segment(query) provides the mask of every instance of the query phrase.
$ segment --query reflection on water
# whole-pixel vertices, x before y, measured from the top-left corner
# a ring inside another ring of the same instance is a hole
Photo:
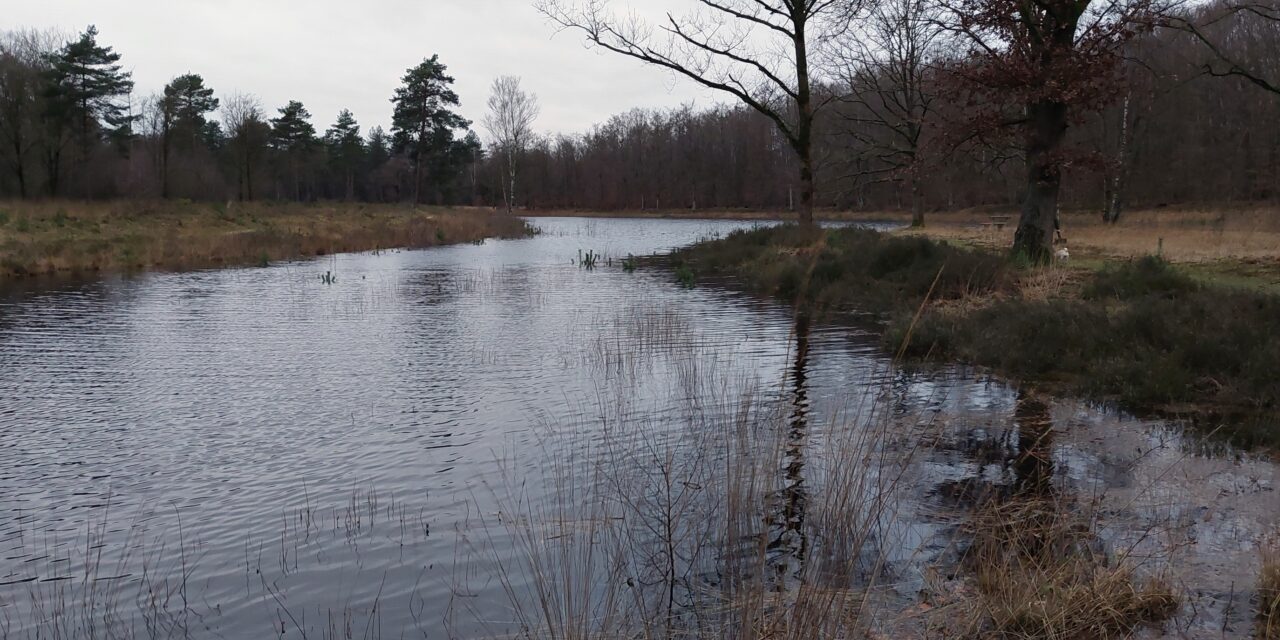
[[[820,583],[824,599],[862,587],[879,571],[902,606],[916,596],[929,565],[947,563],[959,514],[986,497],[1085,496],[1099,504],[1099,538],[1174,571],[1190,593],[1175,629],[1187,635],[1247,635],[1257,544],[1280,512],[1271,462],[1241,453],[1207,456],[1171,425],[1138,421],[1088,404],[1039,396],[959,367],[922,372],[895,372],[870,335],[810,321],[778,305],[711,288],[684,290],[665,273],[578,269],[569,262],[580,251],[643,255],[750,225],[735,222],[544,219],[543,237],[419,251],[339,256],[266,268],[146,275],[6,294],[0,304],[0,637],[89,636],[297,637],[508,634],[518,631],[511,593],[537,593],[537,577],[502,567],[527,566],[530,550],[576,538],[582,575],[598,577],[622,560],[589,556],[607,535],[631,545],[634,575],[596,590],[658,621],[749,583],[761,567],[774,593],[796,608],[820,603],[797,593]],[[688,544],[650,548],[657,525]],[[560,513],[537,525],[546,536],[524,539],[533,514]],[[317,280],[325,270],[339,274],[334,286]]]
[[[787,431],[783,459],[783,487],[778,500],[780,504],[779,512],[771,517],[771,539],[767,547],[773,555],[777,574],[776,590],[785,590],[792,580],[799,578],[803,571],[808,544],[805,511],[807,499],[805,483],[805,452],[808,445],[809,419],[808,375],[811,321],[807,314],[797,313],[794,325],[793,364],[789,371],[790,412],[786,424]]]
[[[1017,456],[1013,465],[1016,477],[1015,486],[1017,495],[1024,497],[1041,498],[1051,498],[1054,466],[1053,459],[1054,431],[1048,403],[1029,389],[1019,389],[1014,417],[1018,432],[1017,441]]]

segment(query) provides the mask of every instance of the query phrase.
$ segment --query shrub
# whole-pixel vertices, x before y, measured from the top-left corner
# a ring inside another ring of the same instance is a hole
[[[1201,288],[1191,278],[1177,271],[1163,259],[1155,256],[1147,256],[1100,272],[1086,289],[1084,298],[1097,300],[1110,298],[1122,300],[1130,300],[1146,297],[1156,297],[1175,298],[1192,292]]]

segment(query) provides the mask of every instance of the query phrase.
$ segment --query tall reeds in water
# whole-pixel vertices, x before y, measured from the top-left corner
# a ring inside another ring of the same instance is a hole
[[[669,394],[674,408],[660,413],[638,409],[626,395],[604,392],[595,423],[584,428],[548,429],[551,439],[572,439],[546,443],[545,464],[532,478],[522,477],[519,460],[508,460],[498,490],[502,536],[519,547],[513,557],[492,547],[494,571],[510,600],[511,612],[469,611],[494,635],[573,639],[627,637],[665,638],[688,637],[780,638],[853,637],[864,629],[890,554],[910,545],[896,515],[903,459],[912,455],[912,446],[887,446],[887,408],[870,393],[825,423],[813,424],[808,395],[808,322],[800,319],[796,327],[787,375],[779,386],[745,376],[697,351],[672,359]]]

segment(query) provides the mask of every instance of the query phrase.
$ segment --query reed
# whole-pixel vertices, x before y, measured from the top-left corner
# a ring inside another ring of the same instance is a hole
[[[1280,549],[1274,539],[1263,543],[1260,552],[1260,567],[1256,585],[1257,595],[1257,636],[1265,640],[1273,640],[1280,637]]]

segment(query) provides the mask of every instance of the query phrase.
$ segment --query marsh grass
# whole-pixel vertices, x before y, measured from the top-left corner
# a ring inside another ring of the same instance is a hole
[[[886,549],[909,545],[897,513],[904,476],[902,464],[920,445],[897,437],[890,443],[888,407],[871,390],[844,405],[837,415],[810,416],[807,383],[808,323],[798,322],[787,377],[776,384],[728,372],[741,370],[693,348],[680,348],[691,337],[680,315],[621,313],[618,321],[635,324],[625,343],[598,343],[595,353],[605,363],[627,360],[609,352],[639,350],[644,367],[602,383],[599,403],[579,412],[600,417],[593,424],[543,424],[536,471],[516,455],[503,456],[501,477],[486,485],[500,507],[498,516],[468,526],[490,532],[486,539],[470,541],[459,564],[473,566],[484,557],[492,573],[467,576],[454,590],[467,594],[469,581],[500,582],[509,599],[509,615],[476,608],[467,599],[457,599],[451,618],[471,617],[493,637],[566,638],[793,638],[860,637],[876,618],[870,610],[889,572]],[[656,414],[643,409],[634,395],[650,376],[667,379],[658,405],[671,408]]]
[[[1263,543],[1260,550],[1260,566],[1256,584],[1257,596],[1257,637],[1266,640],[1273,640],[1280,637],[1280,545],[1273,539]]]
[[[971,572],[969,583],[934,613],[937,619],[959,637],[1058,640],[1078,638],[1116,639],[1129,637],[1142,626],[1158,626],[1178,612],[1182,601],[1170,582],[1158,573],[1142,574],[1139,563],[1124,552],[1108,552],[1097,537],[1094,511],[1087,505],[1072,504],[1062,496],[1042,496],[1005,502],[990,501],[976,509],[963,525],[969,544],[963,561]]]
[[[923,318],[914,335],[913,355],[945,355],[984,365],[1016,377],[1059,382],[1070,390],[1116,400],[1136,410],[1265,412],[1280,405],[1280,388],[1271,370],[1280,357],[1280,347],[1270,337],[1280,330],[1280,297],[1204,287],[1153,256],[1107,268],[1086,281],[1079,296],[1015,297],[993,300],[965,313],[941,308]],[[1223,431],[1242,445],[1275,444],[1280,434],[1245,427]],[[901,332],[891,327],[888,341]]]
[[[921,238],[893,236],[868,229],[850,227],[826,230],[796,226],[780,226],[733,232],[721,240],[700,243],[674,253],[675,264],[688,268],[691,279],[726,275],[752,290],[804,305],[810,313],[847,310],[855,305],[913,310],[926,295],[943,302],[1008,290],[1013,283],[1009,266],[999,257]]]
[[[595,269],[602,256],[593,250],[584,251],[579,249],[575,264],[584,269],[591,270]]]
[[[1270,338],[1280,331],[1280,296],[1206,285],[1154,255],[1112,263],[1094,273],[1059,266],[1017,269],[1001,256],[916,236],[887,235],[861,229],[820,230],[780,227],[741,232],[678,252],[676,265],[691,265],[699,278],[715,277],[759,293],[780,297],[816,314],[868,311],[887,321],[881,328],[885,346],[912,361],[952,359],[990,367],[1002,374],[1118,402],[1129,409],[1144,412],[1210,415],[1264,413],[1280,405],[1280,389],[1271,368],[1280,358],[1280,343]],[[1254,428],[1258,421],[1246,420],[1223,434],[1246,446],[1280,444],[1280,431]]]
[[[223,597],[236,591],[225,583],[211,590],[208,574],[226,569],[210,567],[211,544],[231,542],[212,540],[193,527],[176,507],[141,505],[131,520],[116,521],[116,509],[107,503],[77,531],[31,528],[6,541],[6,557],[23,560],[0,574],[0,638],[49,638],[84,639],[204,637],[225,637],[224,627],[244,622],[224,619],[223,606],[236,603],[213,600],[215,592]],[[277,534],[262,539],[247,534],[243,541],[243,590],[235,597],[256,604],[266,615],[255,637],[275,636],[309,638],[383,637],[380,595],[366,596],[369,585],[335,591],[331,600],[291,598],[291,590],[308,582],[307,574],[332,563],[341,564],[389,541],[407,549],[433,535],[426,510],[372,489],[352,488],[342,499],[317,505],[304,486],[298,506],[281,513]],[[385,580],[385,573],[371,578],[357,571],[343,580]],[[420,631],[436,622],[413,618]],[[416,586],[409,599],[423,599]]]
[[[523,237],[533,230],[520,219],[481,210],[422,208],[393,205],[350,204],[230,203],[213,205],[187,202],[13,202],[6,205],[20,223],[0,225],[0,278],[40,275],[157,269],[176,270],[207,267],[266,264],[272,261],[389,248],[424,248],[451,242],[471,242],[489,237]]]

